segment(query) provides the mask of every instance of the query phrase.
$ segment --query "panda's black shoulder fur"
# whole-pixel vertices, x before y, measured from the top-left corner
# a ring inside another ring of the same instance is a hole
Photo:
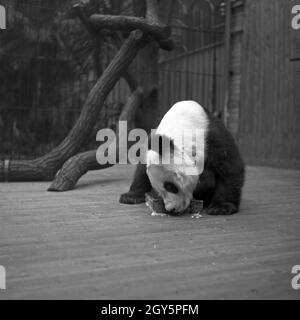
[[[244,163],[235,140],[233,136],[225,126],[222,120],[218,118],[211,114],[208,110],[204,109],[207,115],[208,119],[208,129],[206,135],[205,148],[206,146],[205,159],[205,166],[215,171],[215,173],[222,177],[224,177],[233,173],[240,172],[244,174]]]

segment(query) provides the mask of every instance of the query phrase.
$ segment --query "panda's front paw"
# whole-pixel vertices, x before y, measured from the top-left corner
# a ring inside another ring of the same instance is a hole
[[[144,203],[145,201],[145,194],[139,194],[132,192],[127,192],[129,193],[125,193],[120,196],[119,202],[125,204],[137,204]]]
[[[205,209],[205,213],[209,215],[231,215],[238,212],[238,209],[236,205],[232,203],[226,202],[227,203],[213,204]]]

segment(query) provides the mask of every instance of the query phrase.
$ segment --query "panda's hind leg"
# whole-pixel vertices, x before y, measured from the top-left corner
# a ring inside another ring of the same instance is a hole
[[[120,203],[127,204],[135,204],[144,203],[145,201],[145,193],[151,191],[152,187],[146,172],[146,165],[144,164],[138,164],[135,171],[133,181],[128,192],[121,195],[119,201]]]

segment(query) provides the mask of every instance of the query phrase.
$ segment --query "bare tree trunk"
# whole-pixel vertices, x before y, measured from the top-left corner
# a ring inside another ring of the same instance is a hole
[[[158,69],[159,47],[157,42],[151,42],[142,49],[138,54],[136,61],[137,80],[139,84],[144,90],[144,101],[142,107],[137,111],[136,122],[137,126],[144,129],[148,132],[157,126],[159,120],[158,99],[159,74]],[[133,0],[135,15],[144,17],[148,20],[155,24],[158,23],[158,18],[157,14],[158,4],[152,1],[138,0]]]

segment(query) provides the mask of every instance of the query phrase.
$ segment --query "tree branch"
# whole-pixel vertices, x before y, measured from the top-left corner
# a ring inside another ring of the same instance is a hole
[[[90,16],[89,20],[92,25],[102,28],[113,30],[131,31],[137,29],[143,31],[147,35],[154,35],[158,39],[165,39],[169,37],[171,33],[171,29],[166,25],[151,22],[144,18],[136,17],[108,15],[94,14]]]
[[[54,191],[58,192],[67,191],[73,189],[80,178],[90,170],[98,170],[107,168],[113,166],[113,164],[109,164],[101,165],[97,162],[96,155],[96,150],[92,150],[82,153],[78,154],[68,159],[63,166],[56,176],[50,187],[49,186],[48,191]],[[141,87],[138,87],[128,99],[120,116],[119,121],[127,121],[129,130],[135,127],[135,117],[137,109],[141,106],[143,97],[143,91]],[[117,156],[119,153],[117,151]],[[118,131],[117,134],[118,137]]]

